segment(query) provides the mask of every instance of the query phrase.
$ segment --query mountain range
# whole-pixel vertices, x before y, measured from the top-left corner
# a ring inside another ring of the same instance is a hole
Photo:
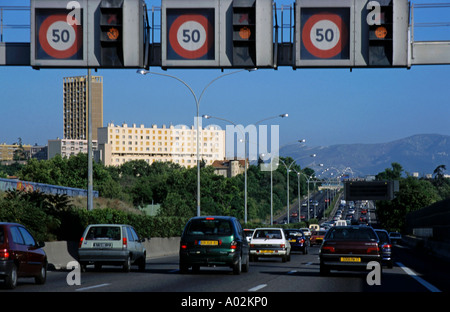
[[[369,175],[375,175],[383,171],[387,168],[392,168],[391,164],[395,162],[400,164],[406,173],[411,174],[417,172],[420,178],[426,174],[432,174],[435,168],[440,165],[447,165],[447,170],[445,174],[450,174],[450,136],[437,134],[419,134],[386,143],[366,144],[339,144],[327,146],[310,147],[306,146],[300,149],[294,145],[287,146],[280,149],[280,156],[284,157],[288,156],[295,160],[302,159],[298,161],[301,167],[306,166],[306,158],[310,164],[313,160],[316,164],[323,164],[324,169],[334,167],[341,171],[349,166],[355,177],[363,177]],[[311,154],[316,154],[316,157],[312,159],[307,159]],[[320,169],[313,168],[317,173]]]

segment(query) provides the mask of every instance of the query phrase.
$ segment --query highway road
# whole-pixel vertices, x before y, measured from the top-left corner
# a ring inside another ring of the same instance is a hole
[[[381,285],[368,285],[367,280],[368,272],[334,272],[329,276],[319,276],[319,270],[318,247],[311,247],[308,254],[293,253],[290,261],[285,263],[277,259],[263,259],[257,262],[252,262],[248,273],[234,275],[229,268],[202,268],[198,274],[191,273],[181,274],[178,269],[178,256],[171,256],[148,260],[145,272],[138,272],[136,268],[129,273],[123,273],[119,267],[105,267],[100,271],[95,271],[93,267],[80,275],[80,285],[68,285],[67,278],[71,271],[49,271],[46,285],[35,285],[33,279],[19,279],[19,285],[13,292],[0,288],[0,292],[18,293],[25,292],[70,292],[79,293],[102,292],[136,292],[159,293],[179,293],[173,298],[178,298],[180,302],[170,302],[176,306],[191,293],[200,298],[202,293],[208,293],[210,297],[236,296],[245,292],[245,296],[262,296],[266,295],[268,299],[279,300],[279,296],[271,297],[270,293],[292,292],[433,292],[450,290],[450,273],[444,262],[440,268],[436,261],[404,246],[395,246],[394,251],[395,266],[391,269],[383,268],[382,273]],[[415,267],[425,270],[425,275],[415,271]]]

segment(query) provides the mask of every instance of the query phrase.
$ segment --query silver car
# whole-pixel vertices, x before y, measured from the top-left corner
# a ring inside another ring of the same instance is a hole
[[[94,264],[96,269],[101,269],[101,265],[122,265],[125,272],[129,272],[132,264],[138,264],[140,272],[145,270],[146,250],[143,243],[145,239],[140,239],[135,230],[132,226],[123,224],[93,224],[87,226],[80,240],[78,252],[78,260],[81,266],[81,270],[85,272],[87,264]]]

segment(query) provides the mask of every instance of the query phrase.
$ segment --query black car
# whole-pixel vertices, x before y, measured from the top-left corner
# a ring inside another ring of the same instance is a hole
[[[233,269],[234,274],[239,274],[242,272],[247,272],[249,268],[249,245],[245,234],[240,223],[235,217],[219,216],[204,216],[191,218],[186,225],[182,234],[180,242],[179,260],[180,272],[185,273],[191,266],[194,271],[198,271],[201,266],[227,266]]]
[[[284,231],[288,241],[290,242],[291,247],[291,251],[302,251],[304,255],[308,253],[308,249],[309,241],[305,235],[304,232],[298,229],[284,229]]]

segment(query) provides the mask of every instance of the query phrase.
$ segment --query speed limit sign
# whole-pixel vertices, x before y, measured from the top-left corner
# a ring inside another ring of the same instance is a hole
[[[205,9],[192,11],[190,10],[183,12],[177,10],[173,11],[168,10],[167,17],[168,21],[167,26],[167,59],[172,60],[214,60],[215,56],[214,41],[214,10]]]
[[[344,10],[325,8],[327,9],[306,9],[302,10],[301,49],[301,59],[348,59],[349,55],[349,46],[348,42],[349,32],[349,19]]]
[[[70,23],[67,22],[67,13],[61,13],[58,11],[37,16],[36,31],[36,59],[61,59],[79,60],[83,58],[83,30],[81,22],[77,21]]]

